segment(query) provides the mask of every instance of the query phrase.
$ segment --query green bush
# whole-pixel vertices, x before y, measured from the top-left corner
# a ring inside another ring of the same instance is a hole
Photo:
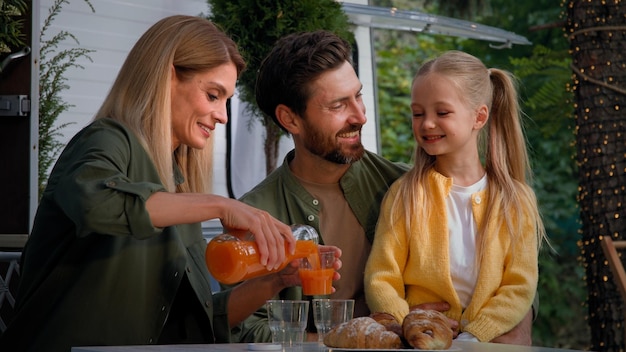
[[[28,6],[24,0],[1,0],[0,5],[0,54],[6,53],[10,53],[14,50],[25,44],[23,30],[23,21],[19,18],[28,11]]]
[[[59,49],[59,44],[69,39],[79,44],[78,39],[72,34],[67,31],[60,31],[50,38],[46,40],[46,34],[55,18],[60,13],[63,5],[70,2],[66,0],[55,0],[45,20],[40,33],[40,50],[39,109],[39,149],[38,172],[39,196],[45,188],[50,168],[55,161],[64,144],[57,139],[62,136],[61,130],[70,123],[56,125],[59,116],[74,106],[63,100],[61,93],[69,88],[65,74],[70,67],[84,68],[77,61],[82,58],[86,58],[91,61],[89,54],[94,51],[82,48]],[[89,0],[84,0],[94,13],[95,10]]]

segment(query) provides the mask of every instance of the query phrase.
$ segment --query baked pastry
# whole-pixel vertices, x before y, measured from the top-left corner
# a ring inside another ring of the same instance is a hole
[[[370,317],[358,317],[352,319],[337,326],[330,330],[324,337],[324,344],[329,347],[339,348],[362,349],[398,349],[403,347],[402,341],[398,335],[392,332],[386,330],[384,326],[380,324]]]
[[[448,323],[447,318],[443,313],[433,310],[414,309],[405,316],[402,326],[404,337],[409,345],[419,349],[436,350],[447,349],[452,345],[453,333]]]
[[[379,312],[375,312],[371,314],[370,313],[370,317],[385,327],[389,331],[396,333],[398,336],[402,337],[403,335],[402,326],[394,316],[388,313]]]

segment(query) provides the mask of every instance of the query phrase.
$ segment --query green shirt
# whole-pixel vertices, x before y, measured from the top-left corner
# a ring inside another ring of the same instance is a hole
[[[70,346],[156,344],[175,298],[196,301],[198,307],[202,307],[213,329],[207,334],[212,342],[229,342],[226,308],[229,291],[211,295],[209,276],[204,259],[206,242],[202,236],[200,223],[159,228],[152,225],[144,203],[152,193],[165,190],[150,157],[132,132],[113,119],[99,119],[80,131],[65,148],[52,172],[38,208],[33,229],[22,256],[21,274],[14,319],[0,339],[0,349],[10,345],[15,351],[70,351]],[[188,280],[195,297],[175,297],[182,280]],[[177,183],[183,179],[177,172]]]
[[[394,181],[408,170],[409,166],[405,164],[391,162],[374,153],[366,151],[362,159],[352,164],[340,181],[340,186],[348,203],[365,232],[367,239],[372,243],[374,236],[375,228],[382,200],[387,190]],[[292,150],[285,158],[283,164],[249,192],[243,195],[240,200],[255,207],[265,210],[278,219],[287,224],[303,224],[312,226],[319,232],[319,217],[320,209],[318,201],[308,193],[289,169],[289,163],[293,158],[296,152]],[[262,341],[271,341],[271,333],[267,324],[267,312],[262,308],[233,330],[233,339],[241,342]],[[284,299],[302,299],[301,287],[292,287],[282,291],[279,296]]]

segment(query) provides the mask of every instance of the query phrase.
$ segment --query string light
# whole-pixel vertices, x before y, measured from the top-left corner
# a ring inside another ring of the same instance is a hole
[[[588,314],[587,319],[591,328],[591,349],[598,351],[625,351],[624,320],[624,302],[614,281],[607,260],[601,250],[600,243],[606,235],[615,239],[626,239],[626,226],[624,204],[626,197],[626,117],[620,109],[626,101],[626,14],[626,0],[564,0],[562,4],[566,14],[565,35],[570,39],[571,66],[573,74],[571,90],[576,96],[575,112],[577,141],[576,146],[579,171],[579,193],[578,198],[582,223],[581,238],[577,243],[580,249],[580,259],[585,271],[584,279],[588,289]]]

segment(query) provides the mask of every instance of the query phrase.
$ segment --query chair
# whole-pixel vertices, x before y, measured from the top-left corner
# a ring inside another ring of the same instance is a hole
[[[613,241],[610,236],[604,236],[601,242],[602,249],[607,260],[616,284],[617,285],[623,300],[626,304],[626,271],[617,250],[622,250],[626,249],[626,240]],[[624,317],[625,333],[625,339],[626,337],[626,316]]]
[[[0,252],[0,333],[4,332],[7,326],[6,325],[12,316],[14,311],[15,301],[14,292],[16,291],[19,278],[19,264],[21,253],[19,252]],[[5,305],[5,301],[9,304]]]

